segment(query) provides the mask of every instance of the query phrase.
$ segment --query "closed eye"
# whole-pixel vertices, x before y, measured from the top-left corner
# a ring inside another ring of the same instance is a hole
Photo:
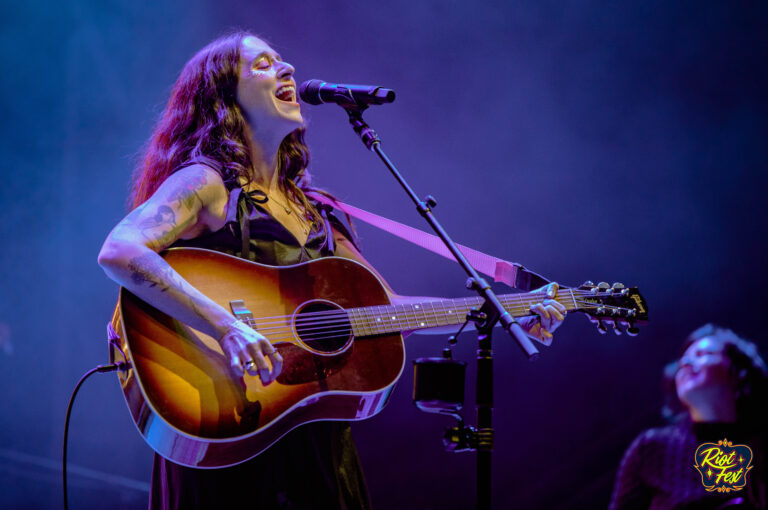
[[[261,70],[265,70],[270,68],[277,61],[282,61],[280,56],[276,54],[272,55],[268,53],[263,52],[254,59],[252,64],[252,68]]]
[[[272,61],[266,56],[260,56],[255,59],[253,64],[253,68],[263,70],[268,69],[272,66]]]

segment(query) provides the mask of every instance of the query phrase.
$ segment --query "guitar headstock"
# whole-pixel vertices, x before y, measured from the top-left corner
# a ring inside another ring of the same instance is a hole
[[[645,324],[648,320],[647,306],[645,300],[636,287],[626,287],[620,283],[609,284],[605,282],[597,284],[588,281],[574,290],[578,304],[578,310],[587,314],[603,335],[610,327],[618,335],[625,333],[633,337],[639,333],[638,324]]]

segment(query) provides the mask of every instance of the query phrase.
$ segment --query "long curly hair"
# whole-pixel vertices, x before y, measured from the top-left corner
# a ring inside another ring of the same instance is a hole
[[[131,209],[139,206],[151,196],[168,176],[193,161],[202,159],[213,160],[215,168],[229,188],[241,181],[250,182],[252,165],[246,132],[246,121],[236,100],[240,61],[240,50],[243,39],[254,34],[244,31],[237,31],[220,37],[203,48],[186,63],[173,87],[168,103],[160,117],[144,150],[144,154],[134,172],[129,203]],[[304,191],[318,191],[310,187],[310,176],[307,170],[309,162],[309,150],[304,141],[305,128],[301,127],[290,133],[281,143],[278,150],[278,184],[289,198],[303,207],[313,225],[320,221],[320,214],[306,198]]]
[[[709,323],[702,326],[691,333],[682,344],[679,358],[665,366],[663,377],[664,403],[661,416],[674,423],[688,417],[688,412],[678,398],[676,390],[675,376],[681,365],[679,359],[693,343],[705,337],[711,337],[723,344],[723,353],[729,361],[729,369],[736,382],[734,397],[738,421],[754,420],[762,416],[765,399],[768,394],[768,370],[754,343],[740,337],[730,329]]]

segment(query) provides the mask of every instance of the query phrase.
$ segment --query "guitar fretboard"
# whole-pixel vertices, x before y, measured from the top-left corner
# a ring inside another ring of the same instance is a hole
[[[438,300],[409,304],[384,305],[346,309],[355,336],[368,336],[462,324],[471,309],[479,309],[484,301],[479,297],[461,298]],[[505,309],[514,317],[521,317],[531,315],[530,306],[547,298],[545,292],[531,292],[533,293],[510,294],[498,296]],[[569,310],[580,308],[571,289],[560,289],[555,298]]]

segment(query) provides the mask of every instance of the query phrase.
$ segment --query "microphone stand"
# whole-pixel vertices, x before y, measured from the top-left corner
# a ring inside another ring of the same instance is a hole
[[[514,317],[506,311],[489,285],[469,263],[437,220],[432,210],[436,205],[436,201],[430,194],[423,200],[418,197],[381,148],[381,141],[377,134],[362,118],[362,113],[368,105],[352,101],[339,104],[347,111],[350,124],[368,149],[376,153],[414,203],[419,213],[427,222],[441,239],[468,276],[467,288],[474,290],[484,299],[484,303],[478,312],[468,314],[468,320],[475,321],[478,333],[476,403],[477,429],[468,431],[473,437],[472,445],[477,450],[477,509],[482,510],[489,510],[491,506],[491,457],[493,446],[492,412],[493,408],[493,385],[492,330],[496,323],[500,321],[504,329],[517,343],[529,360],[538,358],[538,351]]]

